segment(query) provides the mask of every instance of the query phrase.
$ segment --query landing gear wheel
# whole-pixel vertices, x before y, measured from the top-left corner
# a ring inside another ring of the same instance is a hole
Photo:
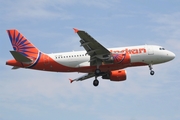
[[[99,84],[99,82],[96,78],[93,82],[93,84],[96,88]]]
[[[151,75],[155,75],[153,74],[156,72],[152,71],[150,73]]]
[[[152,64],[149,64],[150,74],[150,75],[154,75],[155,72],[151,69],[154,69],[152,68]]]
[[[100,69],[96,69],[95,71],[95,75],[98,76],[99,76],[101,72]]]

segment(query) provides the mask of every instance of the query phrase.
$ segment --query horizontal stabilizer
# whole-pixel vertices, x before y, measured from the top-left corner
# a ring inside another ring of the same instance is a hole
[[[16,61],[21,62],[31,62],[33,61],[20,53],[16,51],[10,51],[10,52]]]

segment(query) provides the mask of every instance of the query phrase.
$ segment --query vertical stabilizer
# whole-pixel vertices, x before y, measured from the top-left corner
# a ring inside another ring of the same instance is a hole
[[[13,30],[7,30],[9,37],[13,47],[14,51],[18,51],[17,52],[22,54],[24,56],[31,59],[32,60],[36,60],[38,56],[39,52],[39,50],[27,39],[17,30],[15,29],[11,29]]]

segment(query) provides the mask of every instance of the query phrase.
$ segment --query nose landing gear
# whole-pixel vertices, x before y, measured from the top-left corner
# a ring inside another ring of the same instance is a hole
[[[153,70],[149,72],[151,73],[149,74],[154,75],[155,72]]]
[[[151,69],[153,69],[152,66],[152,64],[150,64],[149,67],[150,71],[150,75],[154,75],[156,73]]]
[[[94,81],[93,80],[93,84],[96,88],[99,84],[99,82],[96,77]]]

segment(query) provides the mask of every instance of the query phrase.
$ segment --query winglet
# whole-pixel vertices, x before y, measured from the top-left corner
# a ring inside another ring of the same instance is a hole
[[[75,33],[77,33],[79,30],[75,28],[73,28]]]
[[[69,78],[70,82],[71,83],[75,81],[71,79],[70,80]]]

